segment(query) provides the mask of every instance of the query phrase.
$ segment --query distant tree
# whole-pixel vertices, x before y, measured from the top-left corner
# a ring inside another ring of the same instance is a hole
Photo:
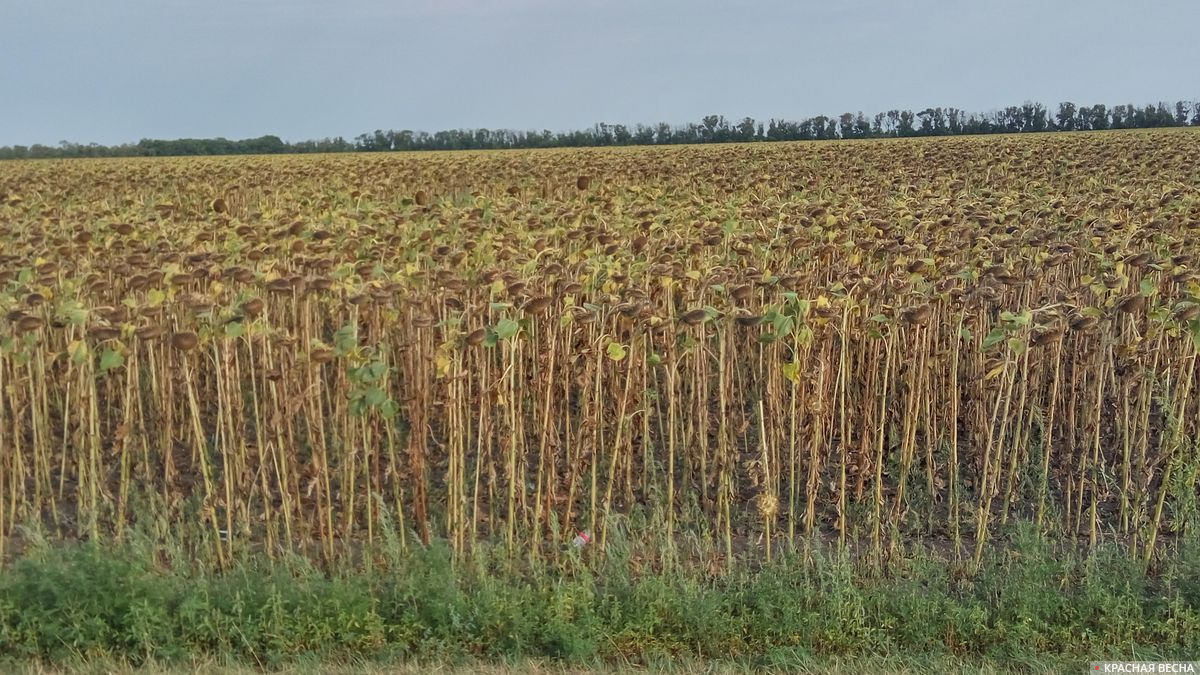
[[[729,142],[733,137],[728,121],[723,116],[719,116],[718,126],[713,140],[717,142]]]
[[[858,111],[855,117],[854,126],[855,134],[855,138],[869,138],[871,135],[871,123],[868,118],[864,115],[862,111]]]
[[[1175,108],[1175,112],[1174,121],[1177,126],[1183,126],[1188,124],[1188,118],[1189,112],[1192,106],[1192,101],[1176,101]]]
[[[813,137],[817,140],[824,140],[836,138],[836,121],[823,115],[812,118]]]
[[[854,117],[852,113],[846,112],[841,115],[838,120],[838,132],[841,138],[855,138]]]
[[[945,114],[942,108],[928,108],[917,114],[920,121],[920,128],[919,133],[922,135],[944,135],[947,131],[947,126]]]
[[[1126,128],[1126,120],[1132,117],[1128,109],[1133,106],[1120,105],[1112,107],[1111,114],[1111,128],[1116,129],[1122,129]]]
[[[1071,102],[1061,102],[1059,106],[1058,112],[1055,117],[1056,126],[1059,130],[1072,131],[1076,129],[1078,121],[1076,117],[1077,112],[1075,104]]]
[[[964,134],[977,134],[994,133],[991,123],[984,117],[978,117],[971,113],[962,124]]]
[[[756,125],[755,120],[749,117],[744,117],[735,128],[736,136],[737,140],[744,141],[750,141],[754,140],[755,131]]]
[[[948,133],[952,135],[956,135],[963,132],[963,126],[962,111],[956,108],[951,107],[946,110],[946,116]]]
[[[931,108],[917,112],[917,117],[919,121],[920,125],[918,132],[921,135],[933,135],[934,131],[932,117],[933,110]]]
[[[1044,131],[1047,127],[1047,116],[1045,108],[1039,103],[1033,103],[1027,102],[1021,106],[1019,113],[1019,131],[1031,132]]]
[[[1148,104],[1141,108],[1135,108],[1133,111],[1133,119],[1131,124],[1131,128],[1153,128],[1172,125],[1173,119],[1163,104],[1154,105]]]
[[[889,123],[887,132],[891,135],[897,135],[899,128],[901,115],[899,110],[892,110],[887,113],[887,118]]]
[[[1145,126],[1151,128],[1175,126],[1175,117],[1170,108],[1165,102],[1160,102],[1154,106],[1146,106],[1148,120]]]
[[[703,137],[705,140],[712,141],[716,139],[717,131],[719,125],[723,119],[723,117],[716,115],[709,115],[702,118],[703,130]]]

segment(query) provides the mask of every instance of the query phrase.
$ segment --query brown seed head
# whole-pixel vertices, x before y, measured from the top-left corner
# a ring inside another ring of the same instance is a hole
[[[535,297],[526,302],[524,306],[524,311],[533,314],[538,314],[542,313],[549,308],[552,303],[552,298],[545,296],[538,296],[540,297]]]
[[[758,325],[763,321],[763,316],[746,312],[744,313],[740,313],[735,316],[735,321],[739,326],[748,327]]]
[[[1085,332],[1095,328],[1098,324],[1098,319],[1093,316],[1088,316],[1076,314],[1071,317],[1069,321],[1069,326],[1072,331]]]
[[[1190,321],[1200,317],[1200,303],[1190,302],[1182,302],[1177,307],[1174,313],[1175,318],[1180,321]]]
[[[259,298],[251,298],[243,303],[241,307],[242,312],[248,317],[253,318],[259,316],[262,312],[264,308],[264,302]]]
[[[901,312],[901,318],[907,323],[914,325],[925,325],[932,315],[932,307],[929,303],[919,306],[908,308]]]
[[[619,303],[612,308],[624,317],[629,318],[635,317],[639,310],[639,305],[633,302],[623,302],[625,303]]]
[[[166,331],[162,326],[153,324],[151,325],[144,326],[137,328],[134,332],[135,336],[140,340],[150,340],[162,337]]]
[[[198,344],[198,336],[193,332],[188,331],[186,332],[177,332],[172,334],[170,339],[172,347],[181,351],[189,351],[195,348]]]
[[[33,316],[23,316],[16,321],[15,327],[18,333],[24,333],[39,329],[45,325],[45,322],[42,318]]]
[[[1035,330],[1032,334],[1030,341],[1032,345],[1041,346],[1051,343],[1057,340],[1063,335],[1064,331],[1062,327],[1043,327]]]
[[[1113,307],[1119,312],[1132,314],[1140,311],[1145,307],[1146,301],[1146,297],[1139,294],[1133,294],[1122,297]]]
[[[1138,268],[1146,266],[1151,261],[1151,254],[1147,252],[1137,254],[1127,257],[1124,262],[1129,266]]]
[[[88,331],[89,336],[99,341],[104,341],[118,338],[120,335],[120,330],[116,327],[100,325],[96,325],[91,327]]]

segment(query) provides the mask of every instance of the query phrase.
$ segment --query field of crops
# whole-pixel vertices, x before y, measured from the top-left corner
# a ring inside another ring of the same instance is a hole
[[[1086,544],[1117,540],[1148,561],[1196,518],[1200,444],[1200,191],[1200,134],[1177,131],[665,148],[348,156],[12,162],[0,164],[0,548],[30,523],[63,537],[119,538],[134,525],[166,536],[193,528],[221,560],[248,546],[318,550],[330,558],[395,526],[401,536],[447,540],[462,554],[484,539],[552,557],[582,529],[602,548],[612,528],[639,510],[669,538],[711,535],[726,557],[761,556],[821,539],[876,555],[915,537],[943,543],[955,556],[978,558],[1001,526],[1017,519]]]

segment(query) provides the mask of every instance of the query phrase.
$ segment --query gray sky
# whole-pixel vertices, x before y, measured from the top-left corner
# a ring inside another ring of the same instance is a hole
[[[1200,3],[1196,0],[958,0],[954,2],[870,0],[750,0],[738,3],[694,0],[0,0],[0,145],[61,141],[116,143],[151,138],[278,135],[290,141],[387,129],[505,128],[565,130],[599,123],[690,122],[707,114],[798,119],[818,114],[943,106],[985,111],[1026,101],[1118,104],[1200,98]]]

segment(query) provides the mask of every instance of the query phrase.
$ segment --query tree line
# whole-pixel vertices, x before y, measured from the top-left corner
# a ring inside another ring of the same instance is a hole
[[[829,116],[820,115],[799,121],[772,118],[764,122],[747,117],[734,121],[719,115],[707,115],[699,123],[636,125],[598,123],[589,129],[563,132],[477,129],[444,130],[432,133],[408,130],[376,130],[348,140],[338,137],[288,143],[273,135],[234,141],[223,138],[162,140],[144,139],[136,143],[109,146],[61,141],[57,146],[35,145],[0,146],[0,159],[310,153],[622,146],[771,141],[792,141],[908,137],[1200,126],[1200,102],[1180,100],[1173,105],[1162,102],[1145,106],[1060,103],[1053,112],[1041,103],[1030,102],[986,113],[968,113],[958,108],[927,108],[921,111],[891,110],[868,116],[861,112]]]

